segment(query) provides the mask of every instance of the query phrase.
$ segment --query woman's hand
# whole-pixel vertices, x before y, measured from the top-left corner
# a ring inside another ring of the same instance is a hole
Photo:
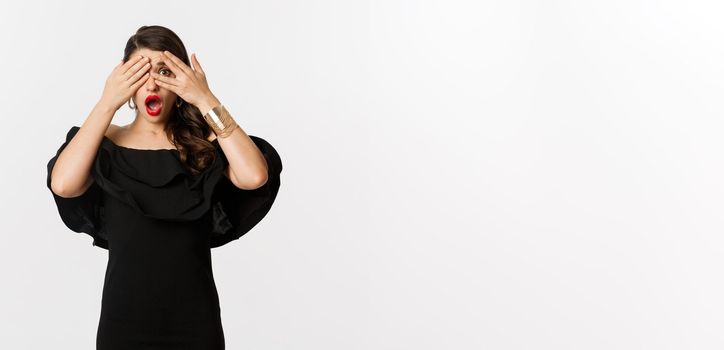
[[[122,61],[116,65],[106,81],[100,103],[113,108],[115,112],[134,95],[138,89],[150,77],[147,72],[150,68],[149,57],[138,56],[125,62]]]
[[[184,62],[168,51],[164,51],[165,61],[170,70],[174,73],[174,77],[161,75],[151,71],[151,78],[155,79],[155,83],[162,87],[170,90],[188,103],[197,107],[203,115],[220,103],[209,89],[205,74],[194,53],[191,58],[191,63],[193,68],[187,66]]]

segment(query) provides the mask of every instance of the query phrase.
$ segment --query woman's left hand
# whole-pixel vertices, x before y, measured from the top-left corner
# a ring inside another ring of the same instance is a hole
[[[187,65],[169,51],[164,51],[165,61],[169,69],[174,73],[174,77],[168,76],[164,76],[151,71],[151,76],[155,81],[156,84],[173,92],[185,101],[197,107],[203,115],[220,103],[209,89],[205,74],[194,53],[191,58],[191,62],[193,69]]]

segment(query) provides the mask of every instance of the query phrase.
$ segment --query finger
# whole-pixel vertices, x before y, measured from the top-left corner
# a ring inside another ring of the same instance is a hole
[[[124,65],[124,67],[121,74],[124,75],[137,64],[141,61],[142,57],[143,59],[144,57],[139,55],[139,56],[136,57],[132,59],[129,59]]]
[[[134,83],[131,85],[131,89],[134,91],[135,91],[143,84],[147,81],[150,76],[148,73],[146,73],[139,79]]]
[[[147,73],[150,68],[150,63],[146,63],[143,67],[134,73],[129,79],[129,81],[135,82],[137,80],[143,76],[141,75],[147,74]]]
[[[192,64],[194,65],[194,69],[199,72],[205,75],[205,73],[197,59],[196,55],[195,54],[192,54]]]
[[[185,71],[168,57],[165,57],[164,62],[165,62],[167,67],[174,75],[178,77],[181,73],[185,73]]]
[[[162,81],[157,79],[155,79],[154,82],[161,87],[165,88],[170,90],[178,95],[179,93],[176,86]]]
[[[179,59],[169,51],[164,51],[164,54],[176,68],[182,71],[188,75],[193,77],[193,72],[184,62]]]
[[[146,64],[147,64],[149,59],[147,58],[141,58],[143,59],[138,59],[131,65],[130,66],[122,75],[125,79],[127,79],[131,76],[136,73],[137,70],[142,68]]]
[[[150,63],[143,63],[143,60],[135,65],[127,72],[125,76],[127,80],[135,81],[136,77],[140,75],[147,71],[150,67]]]
[[[151,72],[151,78],[155,79],[155,80],[163,82],[170,85],[178,86],[178,84],[177,79],[172,77],[160,75],[160,74],[153,72]]]
[[[123,59],[122,58],[120,64],[116,66],[115,70],[121,72],[118,74],[123,74],[124,71],[128,69],[129,62],[135,60],[132,58],[128,60],[130,61],[126,61]]]

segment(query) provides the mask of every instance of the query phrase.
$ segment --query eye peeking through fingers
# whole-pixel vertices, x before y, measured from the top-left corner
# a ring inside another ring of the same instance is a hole
[[[163,68],[158,71],[160,72],[164,72],[164,71],[168,72],[167,74],[163,74],[163,73],[160,75],[167,76],[172,76],[173,74],[173,72],[168,69],[164,68]]]

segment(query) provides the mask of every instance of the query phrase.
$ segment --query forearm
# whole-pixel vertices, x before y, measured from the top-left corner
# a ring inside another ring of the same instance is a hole
[[[233,128],[231,133],[225,137],[216,137],[222,150],[229,162],[229,166],[226,174],[234,185],[238,188],[245,190],[252,190],[262,186],[267,182],[268,171],[266,159],[254,142],[238,124]],[[215,107],[221,105],[221,101],[212,93],[209,92],[196,106],[204,117]],[[232,112],[225,108],[228,113]]]
[[[207,114],[211,109],[217,106],[222,103],[212,94],[210,94],[200,102],[198,103],[197,107],[201,113],[202,116]]]
[[[229,136],[217,139],[229,163],[228,167],[229,177],[232,183],[238,188],[246,190],[253,190],[265,184],[267,180],[267,176],[268,172],[265,158],[256,145],[239,125]]]
[[[58,195],[64,197],[74,197],[83,194],[90,184],[90,171],[98,149],[116,111],[117,110],[99,101],[94,107],[74,137],[66,146],[58,157],[52,170],[51,179],[51,189]]]
[[[267,180],[268,170],[265,158],[254,142],[238,124],[234,126],[230,134],[220,138],[217,134],[217,139],[229,163],[227,171],[227,175],[233,184],[238,188],[248,190],[256,189],[264,184]],[[197,106],[203,115],[208,114],[211,109],[222,104],[215,96],[209,94],[209,97],[201,101]],[[231,112],[224,107],[230,116]],[[206,118],[207,122],[213,122]]]

